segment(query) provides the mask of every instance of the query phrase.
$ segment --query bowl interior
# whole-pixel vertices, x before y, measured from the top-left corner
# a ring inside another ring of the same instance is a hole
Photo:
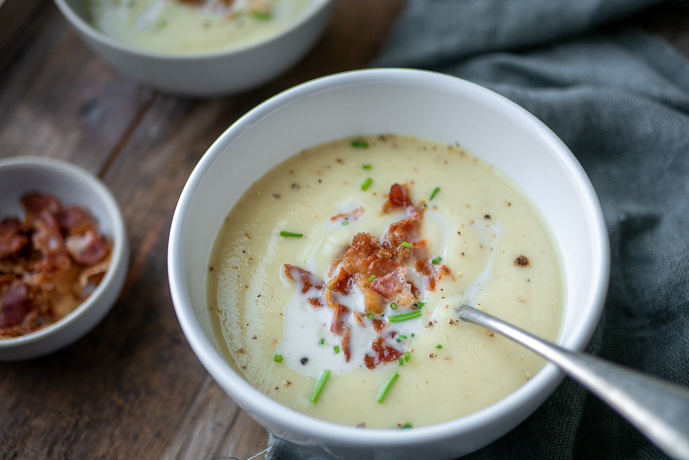
[[[567,348],[580,349],[585,346],[599,319],[607,286],[608,264],[607,235],[599,203],[588,179],[578,163],[560,140],[538,120],[516,105],[492,92],[456,78],[422,71],[383,69],[340,74],[311,82],[276,96],[248,114],[227,130],[202,159],[192,174],[180,199],[173,223],[169,250],[171,287],[178,316],[192,347],[207,368],[225,388],[239,383],[234,373],[217,352],[206,306],[206,268],[216,234],[229,210],[250,184],[277,163],[303,149],[332,139],[363,134],[393,133],[417,136],[445,143],[456,143],[498,168],[516,183],[540,211],[560,252],[564,283],[565,309],[558,342]],[[548,365],[524,386],[488,410],[497,414],[519,399],[533,397],[558,378],[553,365]],[[461,421],[443,424],[451,431]],[[423,429],[415,429],[413,434],[404,434],[413,437]],[[403,435],[391,433],[396,440]],[[243,399],[236,392],[233,397]]]
[[[169,59],[183,59],[194,60],[198,58],[209,58],[241,52],[259,46],[264,43],[280,39],[280,37],[301,26],[333,0],[309,0],[298,19],[288,27],[277,33],[248,44],[236,47],[200,53],[192,53],[182,54],[164,53],[137,48],[120,42],[104,34],[91,24],[91,18],[87,0],[54,0],[58,7],[73,25],[83,33],[94,39],[111,47],[134,54],[156,58]]]
[[[39,192],[56,196],[64,207],[79,205],[88,209],[98,222],[100,232],[110,238],[113,243],[113,251],[111,263],[106,275],[86,301],[66,317],[50,326],[28,335],[0,341],[0,348],[8,348],[25,343],[38,341],[56,331],[64,328],[74,321],[96,302],[102,293],[107,290],[116,278],[118,284],[126,270],[127,252],[126,233],[120,211],[115,200],[103,184],[93,176],[80,168],[62,161],[48,158],[32,157],[16,157],[0,160],[0,219],[12,216],[22,218],[25,214],[19,199],[28,192]]]

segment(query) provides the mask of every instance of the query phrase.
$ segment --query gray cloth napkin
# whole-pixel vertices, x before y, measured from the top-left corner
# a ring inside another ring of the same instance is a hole
[[[447,73],[481,84],[513,100],[541,119],[569,146],[587,172],[602,203],[610,237],[612,258],[611,283],[602,321],[587,351],[625,366],[689,387],[689,62],[664,41],[639,31],[614,24],[619,20],[661,2],[657,0],[409,0],[389,43],[373,66],[423,68]],[[667,457],[613,411],[570,379],[566,379],[542,407],[509,434],[466,458],[531,459],[572,458],[649,459]],[[268,460],[316,458],[272,436]]]

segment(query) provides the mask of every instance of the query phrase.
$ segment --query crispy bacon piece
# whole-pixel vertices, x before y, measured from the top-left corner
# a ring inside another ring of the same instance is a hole
[[[0,259],[15,254],[20,251],[23,246],[28,242],[28,238],[24,235],[19,233],[20,229],[20,221],[15,218],[5,218],[0,224]]]
[[[0,309],[0,327],[3,328],[14,326],[20,323],[24,318],[31,308],[31,304],[28,295],[27,287],[21,281],[15,281],[9,288],[5,296]]]
[[[383,206],[383,212],[389,212],[404,207],[413,206],[411,199],[409,198],[408,185],[407,184],[401,185],[396,183],[391,186],[389,194],[388,200]]]
[[[373,354],[368,354],[364,356],[364,361],[368,369],[374,369],[379,363],[392,362],[397,361],[403,354],[403,352],[385,343],[383,337],[379,336],[372,344]]]
[[[94,264],[106,256],[108,249],[105,239],[97,233],[88,229],[85,233],[78,235],[73,235],[66,238],[65,243],[68,252],[74,260],[82,264],[87,265]]]
[[[298,284],[301,284],[301,293],[305,294],[313,288],[319,291],[317,295],[311,297],[307,300],[313,307],[322,307],[324,304],[321,298],[324,284],[319,278],[310,272],[299,267],[288,264],[285,264],[285,273],[288,278]]]

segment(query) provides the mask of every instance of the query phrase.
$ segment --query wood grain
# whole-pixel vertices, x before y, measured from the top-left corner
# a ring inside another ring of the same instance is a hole
[[[384,45],[405,0],[339,0],[332,21],[322,39],[304,59],[280,78],[262,87],[238,96],[212,99],[179,98],[157,93],[116,73],[86,49],[49,0],[0,0],[0,156],[39,155],[65,159],[99,175],[113,192],[124,213],[131,244],[131,265],[126,284],[114,308],[95,329],[70,347],[49,356],[19,363],[0,363],[0,458],[119,459],[145,458],[182,459],[233,455],[243,459],[265,450],[268,434],[232,401],[209,376],[190,349],[180,329],[171,303],[166,271],[166,247],[173,211],[188,176],[209,145],[234,121],[260,102],[287,88],[327,74],[366,67]],[[689,11],[673,2],[634,19],[635,23],[664,37],[689,57]]]

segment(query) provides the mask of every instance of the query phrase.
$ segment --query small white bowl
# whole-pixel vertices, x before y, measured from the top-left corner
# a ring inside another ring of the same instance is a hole
[[[20,200],[23,195],[30,192],[40,192],[54,195],[60,200],[63,206],[80,205],[88,209],[98,222],[100,232],[112,240],[113,248],[111,263],[104,277],[88,298],[72,312],[52,325],[30,334],[14,338],[0,339],[0,361],[14,361],[37,357],[53,352],[74,342],[94,327],[112,307],[122,288],[128,268],[129,250],[126,230],[120,210],[114,198],[104,184],[94,176],[81,168],[59,160],[41,157],[22,156],[0,160],[0,220],[11,216],[22,217],[24,213]]]
[[[206,288],[207,267],[214,240],[225,216],[251,183],[281,161],[301,150],[330,140],[364,134],[388,133],[411,135],[449,144],[456,143],[508,175],[537,206],[560,252],[565,295],[563,321],[557,343],[569,350],[583,350],[597,325],[604,304],[609,274],[609,247],[607,231],[600,204],[588,178],[570,151],[546,126],[521,107],[491,91],[455,77],[417,70],[379,69],[338,74],[299,85],[263,103],[238,120],[210,147],[191,175],[181,195],[172,223],[168,251],[168,271],[173,303],[184,334],[203,365],[229,395],[254,418],[274,434],[327,457],[348,458],[451,458],[472,452],[508,432],[527,417],[549,396],[564,376],[552,363],[547,365],[516,391],[486,408],[454,420],[409,430],[361,429],[323,421],[285,407],[253,387],[227,363],[219,351],[210,325]],[[447,382],[448,391],[452,391],[452,382]]]
[[[84,42],[93,52],[121,73],[159,90],[173,94],[205,97],[231,94],[251,89],[275,78],[296,63],[315,43],[325,29],[335,5],[334,0],[311,0],[299,18],[287,28],[276,34],[244,46],[212,52],[188,54],[172,54],[150,51],[123,44],[97,30],[90,24],[86,0],[55,0],[56,5],[71,24]]]

